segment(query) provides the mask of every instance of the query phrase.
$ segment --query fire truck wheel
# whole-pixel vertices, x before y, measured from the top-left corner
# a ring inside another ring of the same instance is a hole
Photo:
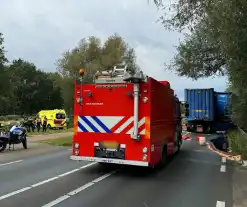
[[[177,140],[178,144],[177,142],[177,149],[176,153],[179,153],[181,148],[182,142],[182,137],[181,133],[178,133],[178,139],[177,137],[178,142]]]
[[[157,166],[158,169],[160,169],[164,167],[167,163],[168,159],[167,150],[167,145],[164,145],[163,149],[162,150],[162,156],[160,161]]]

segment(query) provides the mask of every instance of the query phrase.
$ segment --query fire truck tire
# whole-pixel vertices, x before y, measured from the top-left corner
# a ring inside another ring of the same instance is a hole
[[[159,163],[157,164],[157,168],[160,169],[164,167],[167,163],[168,159],[167,149],[167,145],[164,145],[162,151],[161,159]]]
[[[177,141],[178,139],[177,144],[177,149],[176,154],[180,152],[181,147],[182,143],[182,137],[181,133],[178,133],[178,136]]]

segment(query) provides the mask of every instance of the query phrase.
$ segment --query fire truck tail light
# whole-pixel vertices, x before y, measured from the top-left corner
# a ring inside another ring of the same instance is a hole
[[[145,146],[142,150],[143,153],[147,153],[148,152],[148,148],[146,147]]]
[[[75,151],[74,149],[74,153],[77,157],[79,154],[79,150],[76,149]]]
[[[147,97],[143,97],[142,99],[143,103],[147,103],[148,102],[148,98]]]
[[[144,154],[142,158],[143,161],[146,161],[148,157],[147,154]]]
[[[79,143],[75,143],[74,146],[75,149],[78,149],[80,147]]]

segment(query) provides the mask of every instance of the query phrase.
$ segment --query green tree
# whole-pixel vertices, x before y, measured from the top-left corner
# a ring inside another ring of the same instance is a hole
[[[233,100],[233,115],[236,119],[234,120],[241,126],[247,128],[247,122],[245,114],[247,113],[247,91],[246,93],[247,84],[246,80],[247,74],[247,54],[246,50],[247,42],[246,34],[247,22],[247,2],[243,0],[234,1],[230,0],[215,1],[209,0],[197,0],[193,1],[187,0],[178,0],[169,6],[161,4],[157,5],[166,11],[170,10],[171,12],[165,13],[161,18],[163,25],[168,28],[180,31],[189,28],[191,32],[186,36],[185,41],[178,46],[178,54],[176,55],[169,68],[180,75],[190,77],[194,79],[220,74],[227,74],[231,85],[231,89],[234,93]]]
[[[5,56],[4,43],[4,39],[2,33],[0,33],[0,95],[0,106],[1,106],[0,110],[0,114],[6,114],[9,107],[10,97],[12,93],[12,89],[11,84],[8,80],[8,72],[6,69],[5,65],[8,61],[6,57]]]
[[[64,104],[67,111],[72,111],[73,107],[73,94],[73,80],[78,79],[78,73],[80,68],[84,68],[86,71],[84,79],[84,83],[92,83],[95,72],[99,70],[107,70],[112,69],[114,65],[123,61],[124,60],[129,64],[131,72],[137,68],[135,51],[125,42],[123,38],[116,34],[111,36],[102,44],[99,38],[92,36],[88,38],[84,38],[80,41],[78,45],[70,51],[63,52],[62,58],[56,62],[57,68],[57,72],[62,75],[63,79],[62,87],[63,91]]]
[[[4,47],[3,43],[4,45],[4,40],[3,35],[4,34],[0,33],[0,70],[2,70],[3,69],[6,62],[8,61],[6,57],[5,56],[5,52]]]
[[[60,108],[64,108],[63,90],[62,85],[63,87],[63,78],[60,74],[56,72],[51,72],[53,73],[47,73],[49,81],[50,79],[53,85],[52,87],[53,89],[51,96],[51,104],[49,105],[51,109]]]
[[[63,103],[61,96],[61,91],[59,87],[55,85],[55,80],[51,78],[48,74],[38,70],[34,64],[23,60],[19,59],[14,61],[9,65],[8,69],[10,76],[10,80],[14,86],[14,96],[12,100],[13,105],[14,109],[13,110],[17,111],[22,114],[33,114],[38,112],[39,110],[46,109],[60,108]]]
[[[185,40],[177,46],[177,53],[170,63],[167,68],[172,71],[176,73],[180,76],[184,76],[189,77],[196,80],[199,78],[209,77],[215,75],[223,75],[227,74],[227,60],[224,53],[222,53],[221,43],[220,38],[219,31],[213,28],[211,28],[207,18],[197,24],[194,31],[188,35],[189,34],[185,35]]]
[[[161,22],[167,29],[172,30],[182,31],[186,29],[190,29],[190,31],[193,31],[198,22],[199,22],[203,19],[208,16],[208,15],[212,9],[213,4],[214,5],[215,1],[209,0],[173,0],[168,3],[170,4],[168,4],[162,0],[154,0],[154,2],[157,6],[157,7],[163,11],[163,15],[159,18]]]

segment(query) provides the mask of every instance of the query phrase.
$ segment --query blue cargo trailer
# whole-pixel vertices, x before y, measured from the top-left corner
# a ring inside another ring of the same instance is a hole
[[[187,127],[188,131],[196,132],[194,131],[203,132],[210,132],[212,123],[215,119],[215,111],[214,90],[213,88],[210,88],[206,89],[185,89],[185,100],[189,105],[189,114],[186,118],[188,123],[187,122]]]
[[[189,105],[189,115],[187,118],[188,121],[197,120],[209,121],[213,121],[215,117],[214,104],[214,89],[212,88],[208,89],[185,89],[185,100]]]
[[[208,133],[214,131],[224,131],[228,129],[233,125],[231,119],[231,110],[232,106],[231,97],[231,93],[223,92],[215,92],[213,88],[207,89],[185,89],[185,100],[189,105],[189,114],[186,118],[187,122],[187,130],[194,132],[206,132]]]
[[[231,107],[232,109],[231,93],[223,92],[215,92],[215,109],[216,121],[223,122],[229,122],[231,119]]]

